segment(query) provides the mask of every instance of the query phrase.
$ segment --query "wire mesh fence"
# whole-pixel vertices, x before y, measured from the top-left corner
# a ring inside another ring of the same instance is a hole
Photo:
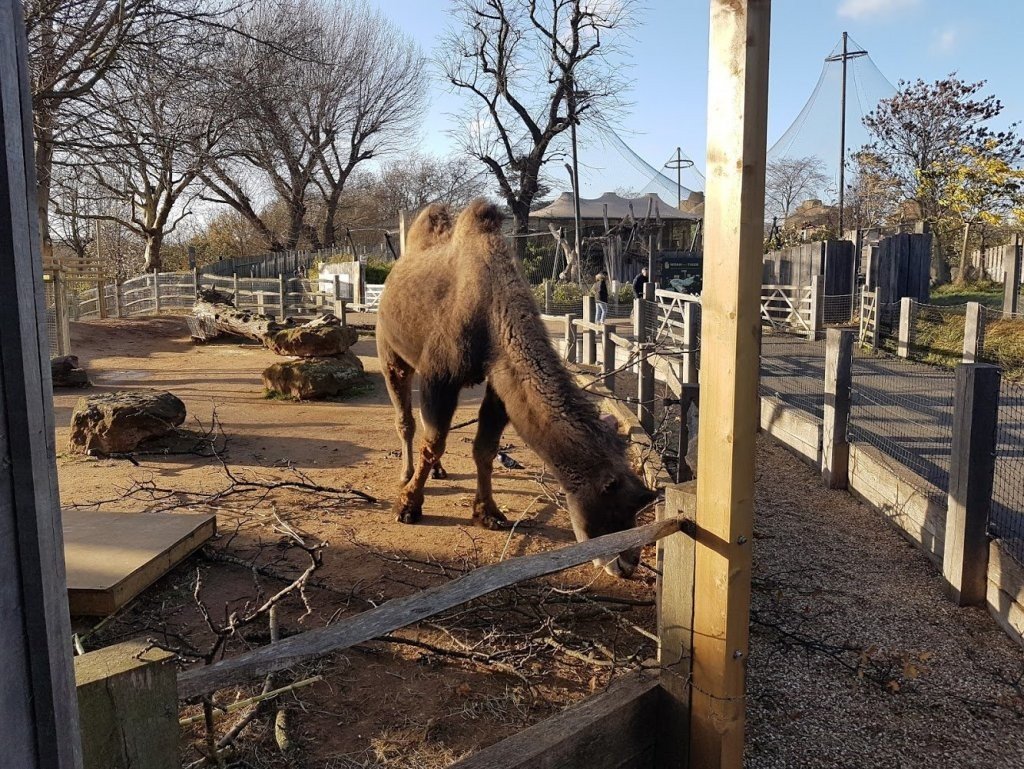
[[[1024,315],[1004,316],[1002,311],[981,307],[981,316],[983,330],[981,336],[981,346],[978,357],[980,361],[1000,366],[1003,370],[1003,379],[1018,382],[1024,381]]]
[[[900,316],[900,303],[878,303],[876,310],[876,325],[878,345],[878,349],[895,355],[898,348],[898,339]]]
[[[789,335],[777,333],[766,333],[762,336],[759,391],[762,397],[768,397],[804,411],[819,421],[823,418],[824,396],[824,365],[825,339],[812,341]]]
[[[992,502],[990,513],[990,531],[1002,541],[1005,549],[1019,562],[1024,563],[1024,383],[1003,381],[1001,388],[998,417],[996,458]]]
[[[843,325],[849,323],[854,319],[856,312],[859,308],[860,300],[859,296],[854,294],[843,294],[841,295],[826,295],[822,297],[822,318],[825,325]]]
[[[870,444],[931,483],[942,494],[948,491],[949,466],[951,452],[954,397],[954,371],[922,365],[890,356],[856,354],[853,365],[849,440]]]
[[[911,327],[909,354],[911,358],[935,365],[954,367],[962,360],[964,344],[966,305],[942,306],[918,303],[914,305]]]

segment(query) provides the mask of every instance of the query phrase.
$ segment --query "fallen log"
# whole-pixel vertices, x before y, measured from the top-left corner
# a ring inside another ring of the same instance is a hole
[[[248,338],[259,342],[280,355],[308,358],[313,357],[317,358],[339,356],[346,352],[358,338],[356,330],[343,324],[335,315],[327,313],[305,323],[298,323],[293,317],[279,321],[249,311],[236,308],[232,297],[212,289],[205,289],[200,292],[193,308],[194,316],[211,319],[217,333]]]

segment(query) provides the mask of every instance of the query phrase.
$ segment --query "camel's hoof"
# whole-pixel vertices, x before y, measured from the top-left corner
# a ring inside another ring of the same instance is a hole
[[[396,503],[394,507],[398,522],[408,524],[414,524],[418,522],[422,519],[422,511],[421,504],[413,504],[408,502],[406,503]]]
[[[506,516],[504,516],[493,502],[489,503],[477,502],[474,504],[473,521],[475,525],[491,530],[500,530],[507,527],[508,522]]]
[[[433,466],[431,474],[431,477],[436,480],[443,480],[448,478],[448,475],[445,469],[439,464]]]

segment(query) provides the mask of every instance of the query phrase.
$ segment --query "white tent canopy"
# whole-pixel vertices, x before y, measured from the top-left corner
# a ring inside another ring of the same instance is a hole
[[[631,205],[633,218],[642,219],[650,212],[650,218],[659,217],[663,220],[683,220],[694,221],[701,218],[695,214],[683,212],[663,200],[655,193],[650,193],[631,199],[609,192],[595,199],[580,198],[581,218],[585,220],[602,220],[606,213],[609,219],[617,222],[629,214]],[[548,205],[530,213],[531,219],[550,220],[570,220],[574,218],[574,206],[572,193],[565,192]]]

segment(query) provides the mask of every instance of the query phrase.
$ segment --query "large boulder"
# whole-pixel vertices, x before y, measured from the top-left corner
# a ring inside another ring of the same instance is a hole
[[[327,358],[306,358],[298,360],[276,363],[265,370],[262,375],[264,385],[269,395],[306,400],[317,400],[344,396],[365,386],[366,380],[361,361],[349,350],[341,355]]]
[[[69,448],[72,453],[122,454],[133,451],[141,442],[166,435],[184,422],[186,415],[185,403],[171,393],[152,390],[135,390],[99,394],[81,398],[76,405],[71,418]]]
[[[265,345],[277,354],[307,358],[322,358],[342,355],[358,340],[358,332],[350,326],[344,326],[332,315],[327,315],[303,325],[291,327],[268,333],[264,340]]]
[[[80,367],[78,356],[68,355],[51,359],[51,375],[53,387],[81,388],[91,386],[85,370]]]

